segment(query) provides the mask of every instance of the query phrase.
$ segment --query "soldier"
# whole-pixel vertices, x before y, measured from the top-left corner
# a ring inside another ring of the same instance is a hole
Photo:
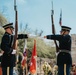
[[[71,36],[69,35],[71,28],[66,26],[61,26],[61,31],[59,32],[61,32],[58,36],[57,34],[55,35],[50,35],[44,36],[44,38],[51,39],[51,40],[55,40],[59,41],[59,51],[57,57],[58,73],[58,75],[64,75],[64,64],[66,64],[66,72],[65,70],[66,74],[66,75],[70,75],[70,68],[72,63],[71,52]]]
[[[10,23],[3,26],[3,27],[5,30],[5,32],[2,38],[1,44],[1,48],[3,52],[4,50],[1,63],[2,69],[2,75],[7,75],[7,67],[9,67],[9,75],[13,75],[13,68],[16,64],[16,60],[15,53],[16,55],[16,50],[12,48],[14,37],[13,32],[14,30],[13,23]],[[27,34],[23,35],[24,34],[19,34],[18,37],[18,39],[27,38],[28,38]]]

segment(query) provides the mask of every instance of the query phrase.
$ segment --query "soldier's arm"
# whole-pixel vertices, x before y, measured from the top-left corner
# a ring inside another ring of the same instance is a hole
[[[46,38],[49,39],[54,40],[58,40],[58,41],[65,38],[64,37],[63,35],[47,35]],[[45,37],[44,36],[44,38],[45,38]]]
[[[47,39],[56,40],[61,41],[59,40],[69,41],[71,37],[69,36],[71,35],[47,35],[46,37]]]
[[[28,35],[26,34],[18,34],[18,35],[17,39],[21,39],[28,38]]]
[[[5,52],[4,53],[8,54],[12,52],[13,51],[12,47],[11,49],[9,43],[10,45],[10,37],[8,35],[4,35],[2,39],[1,45],[1,49]]]

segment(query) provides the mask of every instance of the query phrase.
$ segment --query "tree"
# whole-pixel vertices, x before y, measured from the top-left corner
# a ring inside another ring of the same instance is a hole
[[[46,58],[44,57],[51,58],[55,58],[55,48],[53,47],[49,47],[51,46],[47,44],[44,42],[45,41],[37,37],[33,38],[28,38],[28,40],[26,41],[28,41],[27,45],[28,51],[28,57],[31,57],[32,52],[33,44],[34,39],[36,39],[37,43],[36,46],[37,44],[37,55],[38,57],[42,57]],[[24,40],[19,40],[19,48],[21,52],[23,52],[24,44]]]
[[[41,33],[38,33],[38,29],[37,28],[34,32],[35,36],[36,35],[35,39],[34,37],[32,38],[28,38],[28,40],[26,41],[28,41],[27,45],[28,51],[28,57],[31,57],[32,52],[31,54],[33,46],[33,40],[36,39],[37,43],[37,53],[38,55],[37,56],[41,57],[54,58],[55,56],[55,48],[50,46],[50,43],[49,45],[44,42],[45,41],[41,39],[40,36],[42,35],[43,31],[42,29],[40,32]],[[29,30],[28,24],[24,25],[21,23],[20,25],[21,31],[20,29],[21,32],[19,33],[27,33],[28,35],[28,33],[32,34],[32,30],[30,33]],[[24,39],[20,39],[22,40],[19,40],[19,43],[18,48],[19,46],[19,51],[23,52],[24,46]],[[23,28],[23,26],[24,26],[24,27]],[[31,30],[31,29],[30,28],[30,30]],[[51,45],[52,45],[52,44],[51,43]]]
[[[8,23],[6,18],[0,13],[0,26],[2,26],[7,23]]]
[[[42,36],[43,32],[43,30],[41,30],[39,34],[39,36]]]

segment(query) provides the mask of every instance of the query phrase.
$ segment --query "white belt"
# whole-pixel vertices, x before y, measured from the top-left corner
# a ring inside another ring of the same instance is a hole
[[[59,54],[61,52],[63,52],[71,54],[71,51],[65,50],[59,50]]]

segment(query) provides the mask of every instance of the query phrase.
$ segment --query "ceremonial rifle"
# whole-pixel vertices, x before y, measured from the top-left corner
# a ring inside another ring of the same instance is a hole
[[[54,15],[53,5],[53,1],[52,4],[51,16],[52,28],[52,34],[56,35],[55,34],[55,30],[54,21],[53,15]],[[54,40],[54,41],[56,48],[56,52],[58,52],[58,46],[56,40]]]
[[[14,38],[13,49],[15,49],[16,45],[17,36],[18,30],[18,15],[16,3],[16,0],[14,0],[14,4],[15,16],[15,33]]]
[[[15,33],[14,37],[13,46],[12,45],[13,49],[16,49],[16,42],[17,38],[18,26],[18,22],[17,13],[16,4],[16,0],[14,0],[14,4],[15,16]],[[11,68],[7,67],[7,75],[9,75],[9,69]]]

